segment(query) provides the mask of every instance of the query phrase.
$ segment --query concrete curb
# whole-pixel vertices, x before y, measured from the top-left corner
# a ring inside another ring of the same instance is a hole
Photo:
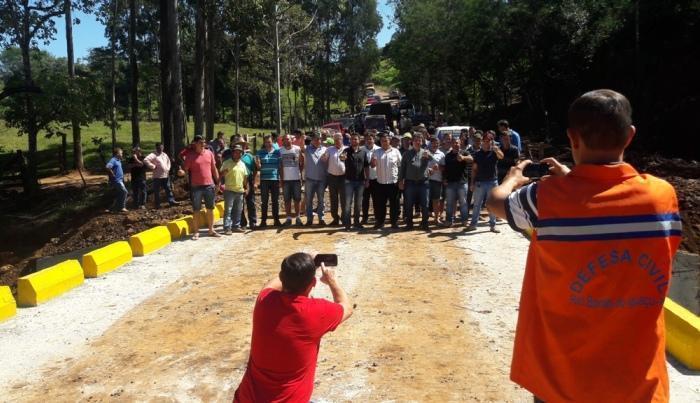
[[[171,243],[171,236],[170,232],[166,226],[158,226],[129,237],[129,244],[134,256],[143,256],[159,249]]]
[[[170,233],[172,240],[176,240],[181,238],[187,235],[191,234],[191,225],[188,221],[188,217],[191,221],[191,216],[188,216],[168,222],[167,227]]]
[[[16,303],[9,286],[0,286],[0,322],[8,319],[12,317],[16,314]]]
[[[124,241],[118,241],[104,247],[83,255],[82,262],[83,271],[86,278],[94,278],[105,273],[112,271],[122,265],[132,260],[132,250],[128,242]]]
[[[691,370],[700,370],[700,318],[689,311],[669,298],[665,298],[664,309],[666,332],[666,347],[669,353]]]
[[[77,260],[68,260],[54,266],[32,274],[19,278],[17,285],[18,305],[23,306],[34,306],[56,297],[81,284],[84,282],[84,275],[83,270],[80,264]]]

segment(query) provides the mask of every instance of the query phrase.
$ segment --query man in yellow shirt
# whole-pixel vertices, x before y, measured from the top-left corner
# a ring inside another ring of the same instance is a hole
[[[225,204],[224,213],[224,227],[225,235],[231,235],[233,231],[238,232],[244,232],[240,224],[244,198],[248,190],[248,183],[247,179],[248,171],[245,165],[241,160],[243,151],[241,145],[235,145],[232,150],[231,158],[224,161],[221,167],[221,176],[225,177],[225,181],[224,200]]]

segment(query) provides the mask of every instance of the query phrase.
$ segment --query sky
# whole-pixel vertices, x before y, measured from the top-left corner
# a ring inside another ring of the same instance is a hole
[[[75,12],[73,16],[80,20],[80,24],[74,24],[73,28],[74,46],[74,51],[76,59],[83,59],[87,57],[91,48],[103,46],[107,46],[108,42],[105,36],[104,27],[93,15],[89,15],[79,12]],[[377,43],[380,48],[390,41],[392,35],[396,27],[390,22],[393,15],[393,6],[389,4],[389,0],[378,0],[378,11],[383,20],[383,26],[381,31],[377,37]],[[59,18],[55,20],[55,27],[57,31],[55,39],[47,45],[40,44],[39,48],[45,50],[58,57],[66,57],[67,52],[65,38],[65,18]]]

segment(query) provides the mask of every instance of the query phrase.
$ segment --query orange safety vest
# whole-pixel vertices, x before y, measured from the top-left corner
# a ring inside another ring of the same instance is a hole
[[[613,165],[578,165],[567,176],[546,178],[529,189],[524,187],[512,195],[506,205],[511,225],[523,231],[523,215],[532,225],[533,233],[524,277],[511,371],[511,379],[547,402],[668,402],[669,388],[665,357],[665,332],[663,306],[670,280],[672,261],[681,239],[681,225],[675,191],[669,183],[650,175],[641,175],[629,164]]]

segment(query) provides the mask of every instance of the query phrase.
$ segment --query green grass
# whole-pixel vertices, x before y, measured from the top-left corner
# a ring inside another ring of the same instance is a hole
[[[85,165],[87,169],[98,170],[102,168],[102,162],[97,151],[97,147],[92,142],[93,137],[101,138],[103,142],[103,154],[107,159],[111,154],[111,129],[100,122],[95,122],[90,125],[82,128],[82,140]],[[62,140],[58,137],[46,138],[42,132],[38,137],[38,168],[40,177],[51,176],[59,173],[59,153]],[[26,135],[18,136],[16,129],[7,127],[4,122],[0,120],[0,167],[18,149],[26,152],[28,148],[28,140]],[[159,122],[140,122],[141,148],[147,151],[152,150],[157,142],[161,141]],[[117,132],[117,145],[130,152],[131,142],[131,121],[119,121]],[[223,131],[226,135],[227,141],[234,131],[234,124],[228,123],[216,123],[214,132]],[[253,134],[269,133],[275,130],[247,128],[240,127],[239,132],[248,136],[251,143]],[[68,140],[68,164],[70,169],[72,162],[72,139],[69,133]],[[190,139],[194,133],[193,122],[189,121],[187,131]],[[261,136],[258,136],[258,149],[262,143]]]

